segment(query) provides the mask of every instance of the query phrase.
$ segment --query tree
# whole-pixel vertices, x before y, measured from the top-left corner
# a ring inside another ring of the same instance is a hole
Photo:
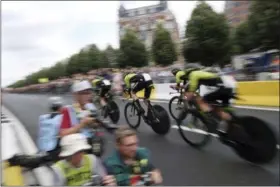
[[[250,10],[251,13],[248,18],[248,26],[249,28],[248,35],[253,37],[251,39],[253,42],[254,48],[262,48],[263,50],[274,49],[280,49],[279,40],[280,42],[280,24],[279,20],[280,14],[280,2],[278,1],[253,1]]]
[[[17,88],[22,87],[26,85],[26,81],[24,79],[22,80],[16,81],[16,82],[8,86],[8,88]]]
[[[173,42],[169,32],[165,29],[163,28],[162,24],[159,24],[155,32],[155,35],[152,46],[152,52],[153,60],[158,64],[166,66],[171,64],[175,61],[177,60],[177,55],[175,47],[175,45]]]
[[[103,51],[105,52],[103,52],[107,61],[106,62],[108,63],[107,67],[113,67],[117,65],[117,50],[115,49],[110,45],[108,45],[106,49]]]
[[[184,43],[183,52],[186,62],[199,62],[203,65],[208,66],[215,64],[223,64],[229,60],[230,53],[231,49],[229,33],[229,27],[226,20],[225,16],[223,14],[219,14],[213,11],[213,10],[208,4],[203,1],[200,1],[197,6],[192,12],[191,19],[187,22],[185,34],[186,41]]]
[[[148,54],[145,48],[145,46],[137,37],[133,31],[129,30],[128,29],[124,37],[121,39],[120,44],[120,52],[118,56],[118,63],[121,68],[128,67],[126,66],[138,67],[142,67],[148,65]]]
[[[88,56],[88,64],[87,71],[85,72],[92,70],[92,69],[96,69],[102,67],[104,67],[104,65],[102,61],[102,53],[98,47],[94,44],[92,44],[91,46],[90,44],[88,51],[86,51]]]
[[[70,56],[66,69],[67,75],[70,76],[73,74],[78,73],[82,73],[82,71],[80,69],[79,58],[79,54],[72,54],[74,55]]]
[[[62,62],[57,62],[55,65],[50,68],[48,73],[48,77],[50,80],[54,80],[64,76],[66,76],[66,65]]]
[[[238,25],[233,34],[232,45],[233,43],[233,52],[237,54],[240,54],[248,52],[253,49],[256,48],[255,44],[255,40],[252,38],[255,36],[253,36],[247,21],[246,21]]]

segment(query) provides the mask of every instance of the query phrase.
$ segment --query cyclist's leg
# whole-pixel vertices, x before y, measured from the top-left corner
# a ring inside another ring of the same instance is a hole
[[[148,105],[148,101],[150,98],[151,92],[154,87],[153,82],[152,80],[145,82],[145,86],[144,97],[144,102],[146,105],[147,107]]]
[[[105,97],[106,95],[109,91],[111,87],[109,86],[107,86],[103,85],[101,89],[100,96],[101,97],[100,101],[102,106],[105,106],[107,103]]]
[[[230,114],[227,113],[217,108],[216,107],[214,112],[213,109],[208,103],[215,102],[217,100],[223,100],[225,95],[227,91],[224,87],[219,87],[218,90],[215,91],[211,93],[205,95],[203,98],[204,101],[201,101],[210,107],[209,108],[202,108],[203,111],[206,112],[213,112],[218,115],[221,119],[228,121],[232,119],[231,118]],[[202,107],[204,107],[204,105],[202,105]]]
[[[135,102],[137,106],[140,111],[138,111],[142,114],[146,113],[145,112],[140,103],[139,99],[136,94],[137,94],[137,92],[142,90],[143,89],[145,85],[143,85],[143,82],[139,81],[137,81],[133,87],[132,86],[131,93],[133,100],[135,100]]]
[[[220,92],[219,99],[222,100],[224,106],[229,106],[230,104],[230,99],[233,93],[233,90],[230,88],[221,88]],[[217,113],[223,120],[230,121],[232,118],[230,114],[221,109],[217,109]]]

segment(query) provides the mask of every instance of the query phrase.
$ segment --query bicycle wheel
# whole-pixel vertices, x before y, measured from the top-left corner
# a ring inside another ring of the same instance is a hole
[[[209,143],[211,139],[210,129],[208,128],[208,124],[204,117],[197,111],[195,110],[185,110],[180,113],[178,117],[180,118],[176,121],[177,123],[179,133],[185,142],[192,146],[192,147],[199,148],[203,147]],[[187,132],[191,132],[198,134],[202,135],[202,140],[197,142],[191,140],[190,136],[185,134]],[[192,120],[193,121],[187,122],[184,120],[186,115],[192,119]],[[194,128],[199,126],[203,126],[203,130],[198,129]],[[201,125],[198,124],[199,121]]]
[[[138,112],[133,103],[129,102],[130,103],[127,103],[124,110],[125,116],[126,121],[131,128],[136,129],[140,126],[141,118],[138,113]],[[128,117],[132,117],[130,116],[136,116],[136,123],[131,123],[128,119]]]
[[[182,111],[184,108],[184,104],[182,100],[181,100],[179,96],[174,96],[174,97],[170,99],[169,104],[169,112],[171,116],[174,120],[178,120],[178,116],[181,110]],[[172,110],[172,108],[175,104],[176,108],[175,106],[175,111]],[[179,112],[176,116],[176,110],[179,110]]]
[[[254,145],[252,146],[249,145],[247,146],[243,144],[237,144],[237,146],[232,147],[239,156],[244,159],[252,163],[259,164],[265,164],[270,162],[274,159],[277,152],[277,147],[276,149],[277,142],[276,137],[273,131],[269,125],[265,122],[255,117],[251,116],[243,116],[238,118],[238,122],[240,125],[250,137],[250,139],[252,139]],[[237,132],[234,128],[234,123],[230,128],[228,134],[232,133],[237,134],[233,132],[235,131]]]
[[[170,124],[170,120],[169,116],[167,112],[162,106],[158,105],[152,105],[153,109],[151,110],[154,110],[155,116],[152,115],[152,111],[149,110],[148,114],[148,118],[152,121],[151,119],[155,117],[158,118],[159,122],[160,123],[152,123],[151,126],[152,130],[158,134],[163,135],[167,134],[170,130],[171,126]]]
[[[120,117],[120,113],[119,108],[115,101],[111,101],[108,103],[110,110],[109,109],[108,114],[110,118],[114,124],[118,123]]]

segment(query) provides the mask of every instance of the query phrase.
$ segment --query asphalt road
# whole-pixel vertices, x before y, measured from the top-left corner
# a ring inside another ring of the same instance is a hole
[[[249,164],[238,157],[232,150],[215,139],[207,146],[201,150],[196,150],[185,143],[174,128],[164,137],[159,136],[154,133],[149,126],[142,122],[138,131],[141,146],[144,146],[150,149],[152,153],[152,159],[155,165],[162,170],[164,181],[164,185],[174,186],[191,185],[207,186],[210,185],[217,186],[221,185],[250,186],[279,186],[279,152],[274,162],[268,165],[262,166],[256,166]],[[47,98],[50,96],[42,95],[30,95],[8,94],[4,94],[2,100],[5,106],[18,117],[19,120],[24,124],[34,141],[36,141],[38,116],[47,112]],[[279,112],[250,110],[246,109],[237,109],[238,113],[244,115],[251,115],[259,117],[271,124],[279,137]],[[106,155],[110,154],[114,146],[112,136],[108,134],[108,140],[106,148]],[[125,103],[121,101],[117,101],[121,111],[121,118],[118,124],[126,124],[123,113]],[[72,103],[71,96],[64,97],[67,104]],[[167,103],[157,103],[163,106],[168,111]],[[171,124],[175,125],[174,120]]]

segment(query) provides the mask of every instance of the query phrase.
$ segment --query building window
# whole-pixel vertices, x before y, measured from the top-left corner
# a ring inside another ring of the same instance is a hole
[[[156,11],[159,12],[163,10],[163,7],[160,6],[156,8]]]
[[[144,24],[140,25],[140,30],[142,31],[146,31],[148,29],[148,25],[147,24]]]
[[[145,41],[147,37],[147,33],[145,32],[140,32],[139,35],[140,40]]]
[[[175,27],[173,27],[173,23],[171,22],[166,22],[165,24],[165,28],[169,30],[171,30]]]
[[[235,2],[235,7],[241,6],[240,5],[241,2]]]
[[[134,13],[135,16],[139,15],[139,11],[137,9]]]
[[[149,11],[149,13],[155,13],[156,9],[154,8],[150,8]]]
[[[125,28],[121,28],[120,31],[120,35],[121,37],[124,36],[125,32]]]
[[[142,15],[146,13],[146,9],[140,9],[139,11],[139,15]]]
[[[129,11],[129,16],[132,17],[134,16],[134,12],[132,10],[130,13]]]

